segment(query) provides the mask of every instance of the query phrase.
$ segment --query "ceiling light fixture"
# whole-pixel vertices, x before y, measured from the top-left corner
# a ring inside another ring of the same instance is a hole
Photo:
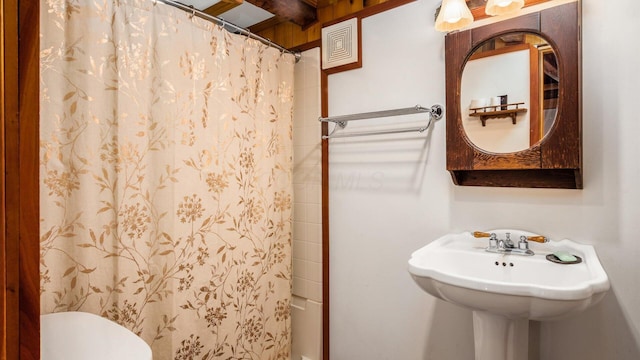
[[[444,32],[447,32],[460,29],[472,23],[474,19],[465,1],[466,0],[443,0],[439,13],[436,19],[435,26],[436,30]]]
[[[442,32],[448,32],[461,29],[471,24],[474,20],[473,16],[465,0],[443,0],[441,6],[437,12],[437,16],[435,24],[435,29]],[[525,0],[486,0],[485,11],[486,15],[494,16],[514,13],[523,8],[525,4]],[[472,4],[482,3],[484,1],[471,1]]]
[[[524,7],[524,0],[488,0],[485,9],[485,13],[492,16],[508,14],[518,11]]]

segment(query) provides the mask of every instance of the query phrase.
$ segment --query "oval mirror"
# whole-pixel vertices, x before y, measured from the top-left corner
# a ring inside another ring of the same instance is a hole
[[[460,99],[463,128],[466,135],[473,144],[484,151],[496,153],[509,153],[525,150],[540,142],[553,126],[558,108],[558,91],[559,87],[558,64],[555,53],[549,43],[538,34],[522,32],[513,32],[494,37],[480,44],[468,58],[462,74]]]

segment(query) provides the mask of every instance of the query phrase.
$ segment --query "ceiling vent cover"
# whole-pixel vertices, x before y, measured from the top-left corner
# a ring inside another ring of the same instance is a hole
[[[358,61],[358,38],[358,18],[355,17],[339,23],[322,28],[322,69],[326,69],[353,63]]]

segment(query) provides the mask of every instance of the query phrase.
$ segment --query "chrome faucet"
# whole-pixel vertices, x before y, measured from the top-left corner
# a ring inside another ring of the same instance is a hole
[[[510,237],[510,233],[508,232],[506,232],[505,235],[506,237],[504,241],[505,243],[505,247],[508,248],[515,248],[515,244],[513,242]]]
[[[517,245],[512,241],[509,232],[505,233],[505,239],[498,239],[495,233],[474,232],[473,234],[475,238],[484,237],[489,237],[489,245],[485,250],[489,252],[497,253],[521,255],[530,256],[535,255],[533,251],[529,249],[529,241],[533,241],[543,243],[548,242],[547,238],[543,236],[526,236],[524,235],[520,236],[520,240]]]

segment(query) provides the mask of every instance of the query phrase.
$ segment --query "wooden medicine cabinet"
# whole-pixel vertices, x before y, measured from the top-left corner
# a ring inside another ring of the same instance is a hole
[[[445,38],[446,56],[447,148],[447,169],[456,185],[540,188],[582,188],[581,79],[580,2],[576,1],[472,29],[447,34]],[[479,102],[478,97],[489,98],[507,93],[510,103],[517,103],[528,110],[495,118],[481,127],[481,117],[472,110]],[[515,68],[519,62],[510,58],[494,64],[498,53],[524,57],[520,72]],[[479,68],[477,58],[487,63]],[[523,52],[515,51],[524,48],[530,49]]]

